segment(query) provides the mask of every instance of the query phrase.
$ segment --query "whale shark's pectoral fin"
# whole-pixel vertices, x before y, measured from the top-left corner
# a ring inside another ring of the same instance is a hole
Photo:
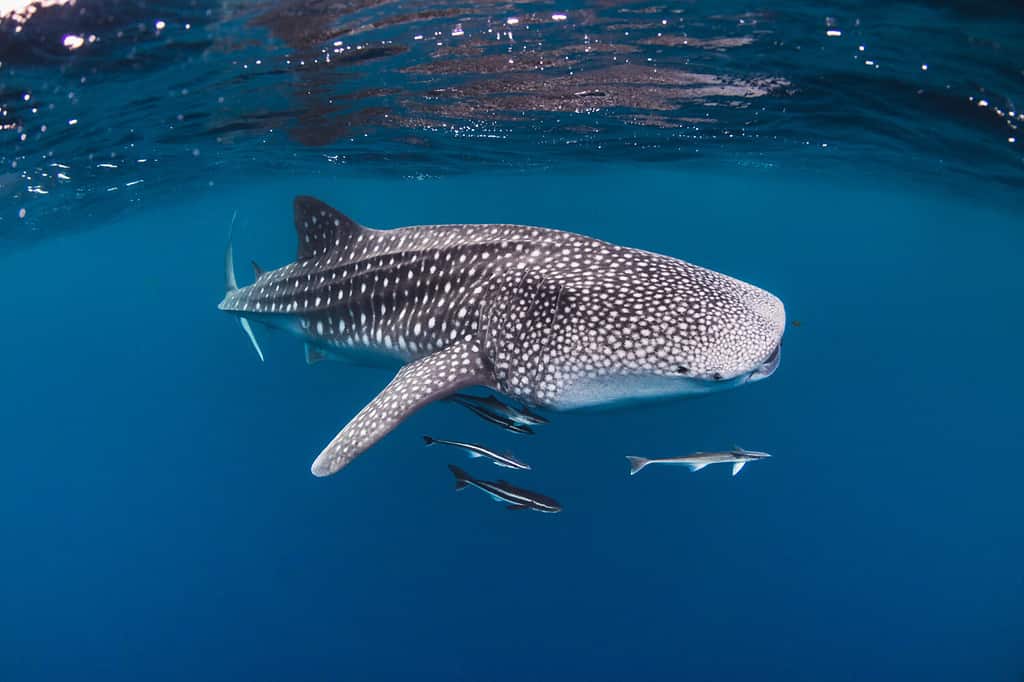
[[[411,414],[426,404],[446,397],[463,388],[474,385],[492,386],[493,382],[489,364],[475,342],[463,341],[403,366],[392,381],[337,434],[316,459],[311,468],[313,474],[320,477],[334,474],[378,441]]]

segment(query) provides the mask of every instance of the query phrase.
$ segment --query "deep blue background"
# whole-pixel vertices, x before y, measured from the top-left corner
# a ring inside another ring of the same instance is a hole
[[[594,175],[486,175],[415,182],[350,178],[252,182],[147,207],[126,221],[47,241],[0,259],[4,333],[0,335],[4,465],[0,486],[0,677],[4,680],[459,679],[1018,680],[1024,671],[1024,427],[1021,420],[1022,242],[1019,218],[968,192],[960,198],[866,180],[845,187],[766,170],[742,169],[720,176],[611,166]],[[215,309],[223,288],[222,252],[230,214],[237,208],[236,247],[240,279],[249,282],[247,258],[273,268],[293,259],[291,197],[314,193],[373,228],[432,222],[522,222],[567,229],[677,256],[766,287],[784,299],[791,321],[779,371],[767,382],[718,396],[609,413],[561,414],[534,438],[507,435],[451,405],[428,406],[341,474],[321,481],[307,470],[321,446],[390,379],[386,371],[328,363],[306,367],[299,341],[258,329],[268,360],[261,366],[235,322]],[[454,493],[448,460],[486,478],[506,476],[563,502],[560,516],[509,512],[474,491]],[[731,479],[727,469],[652,469],[630,479],[624,454],[677,455],[735,444],[775,454]],[[422,433],[509,447],[535,470],[510,473],[418,442]]]

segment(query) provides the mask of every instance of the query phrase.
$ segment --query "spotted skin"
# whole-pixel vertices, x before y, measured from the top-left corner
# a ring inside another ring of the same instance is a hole
[[[326,354],[363,360],[369,356],[405,364],[390,384],[335,437],[312,466],[315,475],[333,474],[376,442],[417,408],[471,385],[485,386],[528,404],[556,409],[594,407],[639,399],[707,393],[763,378],[774,370],[785,322],[784,306],[774,295],[739,280],[663,255],[620,246],[576,234],[544,228],[502,224],[414,226],[384,231],[365,228],[315,198],[297,197],[294,204],[300,252],[295,263],[261,274],[253,284],[228,293],[219,307],[248,319],[291,330]]]
[[[488,383],[488,369],[477,345],[471,342],[460,341],[437,352],[414,361],[402,367],[391,383],[354,417],[328,445],[314,462],[313,473],[320,476],[328,475],[340,469],[391,430],[409,414],[425,404],[446,396],[464,386]]]

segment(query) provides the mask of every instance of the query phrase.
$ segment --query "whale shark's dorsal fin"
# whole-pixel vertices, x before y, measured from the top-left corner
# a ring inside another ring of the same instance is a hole
[[[297,196],[294,201],[294,218],[298,241],[298,260],[302,261],[325,255],[332,251],[343,250],[363,236],[369,236],[370,231],[335,209],[323,202],[310,196]]]
[[[315,460],[311,468],[314,475],[322,477],[335,473],[391,431],[408,416],[423,406],[469,386],[481,385],[493,388],[492,374],[478,344],[472,341],[461,341],[402,367],[393,380],[336,435]]]
[[[257,264],[255,260],[252,260],[251,263],[254,273],[254,275],[257,279],[263,275],[264,271],[262,267]]]

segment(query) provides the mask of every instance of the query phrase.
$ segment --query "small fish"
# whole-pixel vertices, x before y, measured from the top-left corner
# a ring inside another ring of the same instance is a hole
[[[730,451],[706,453],[699,452],[689,456],[654,459],[631,456],[626,456],[630,463],[630,475],[634,475],[649,464],[674,464],[687,466],[692,471],[697,471],[710,464],[719,463],[732,463],[732,476],[736,475],[748,461],[753,461],[770,457],[768,453],[749,451],[736,447]]]
[[[532,412],[524,406],[518,408],[504,402],[492,395],[483,397],[462,393],[458,393],[449,398],[453,401],[468,407],[472,404],[497,416],[520,425],[541,425],[549,423],[549,420]]]
[[[464,402],[454,397],[450,399],[472,411],[476,415],[509,431],[524,434],[533,435],[534,431],[530,427],[523,424],[519,424],[511,420],[494,413],[485,408],[469,402]]]
[[[455,476],[455,490],[461,490],[468,485],[475,487],[488,494],[496,501],[508,503],[507,508],[511,510],[531,509],[539,512],[554,513],[560,512],[562,508],[558,502],[551,498],[537,493],[514,486],[506,481],[502,480],[492,482],[475,479],[454,464],[448,464],[449,468]]]
[[[479,445],[455,441],[436,439],[429,436],[422,436],[426,445],[438,444],[452,446],[466,451],[470,457],[475,458],[485,457],[490,459],[495,464],[502,467],[521,470],[530,470],[531,466],[508,454],[498,453],[487,449]]]

